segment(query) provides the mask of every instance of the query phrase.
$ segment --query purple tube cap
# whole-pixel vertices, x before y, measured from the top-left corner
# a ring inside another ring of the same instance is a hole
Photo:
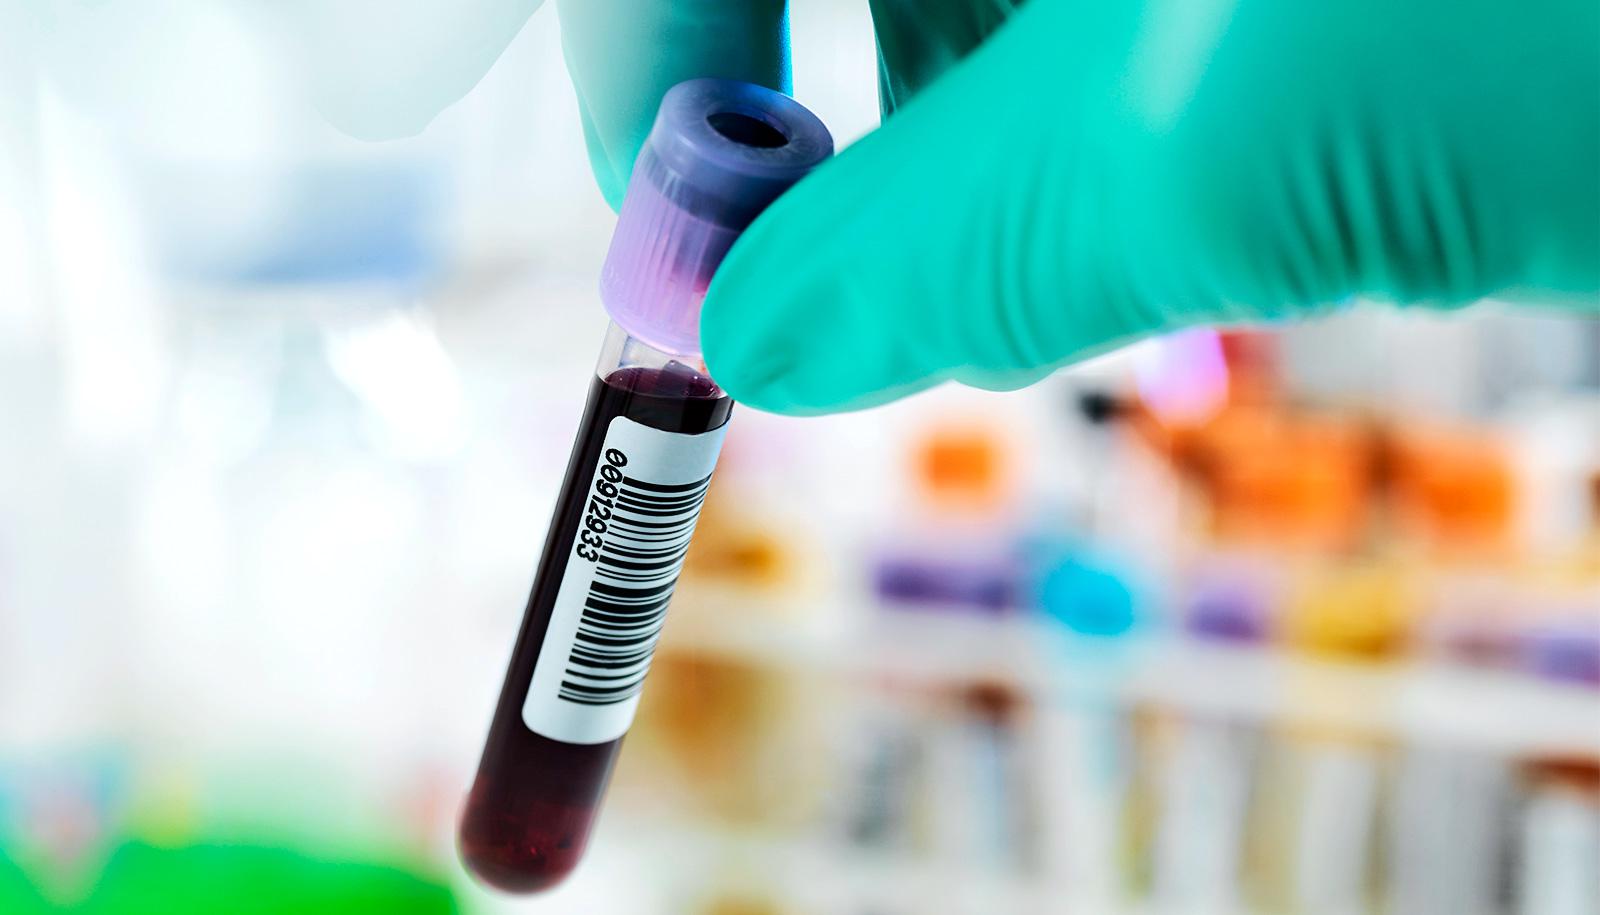
[[[631,335],[659,349],[679,355],[699,355],[699,308],[714,272],[740,233],[777,197],[833,153],[832,137],[817,116],[786,95],[757,85],[722,79],[697,79],[678,84],[664,95],[654,125],[637,159],[601,275],[601,298],[612,319]]]
[[[1600,687],[1600,624],[1574,621],[1545,625],[1528,634],[1523,645],[1523,656],[1525,667],[1536,675],[1549,679],[1581,683]]]
[[[1266,597],[1259,588],[1253,588],[1243,582],[1208,582],[1197,590],[1190,604],[1184,627],[1193,635],[1216,640],[1248,643],[1264,641],[1270,636],[1270,614],[1266,604]]]

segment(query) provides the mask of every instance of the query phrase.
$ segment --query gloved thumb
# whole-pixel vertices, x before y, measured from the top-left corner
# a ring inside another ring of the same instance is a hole
[[[702,311],[702,338],[710,371],[738,400],[788,414],[867,407],[949,379],[989,388],[1019,387],[1064,364],[1150,334],[1192,324],[1267,320],[1306,313],[1359,294],[1444,306],[1529,289],[1594,297],[1600,273],[1600,108],[1594,90],[1596,8],[1592,3],[1550,0],[1532,11],[1492,2],[1293,4],[1264,0],[1211,4],[1032,2],[870,135],[781,197],[737,242],[713,281]]]
[[[743,403],[786,413],[812,413],[871,406],[950,379],[994,389],[1027,385],[1064,361],[1161,327],[1168,318],[1147,304],[1161,296],[1161,276],[1171,271],[1147,258],[1138,282],[1126,268],[1136,226],[1110,210],[1119,190],[1073,134],[1101,103],[1084,75],[1105,67],[1127,41],[1127,17],[1099,16],[1100,37],[1078,36],[1074,48],[1102,48],[1097,59],[1050,60],[1030,33],[1039,28],[1061,28],[1060,4],[1034,3],[885,123],[785,195],[749,229],[720,268],[704,304],[701,335],[712,374]]]

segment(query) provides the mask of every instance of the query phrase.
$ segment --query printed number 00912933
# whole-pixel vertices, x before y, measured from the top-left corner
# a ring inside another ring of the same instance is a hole
[[[615,505],[614,501],[619,491],[618,486],[623,476],[621,470],[627,463],[627,456],[618,449],[610,448],[603,455],[605,463],[601,465],[580,531],[580,540],[576,548],[576,556],[592,562],[597,562]]]

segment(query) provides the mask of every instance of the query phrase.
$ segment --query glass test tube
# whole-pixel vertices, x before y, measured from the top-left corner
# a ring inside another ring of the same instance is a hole
[[[601,277],[601,299],[613,317],[477,775],[460,822],[459,845],[464,864],[485,883],[514,893],[548,889],[572,871],[584,850],[620,745],[631,720],[733,405],[707,374],[699,356],[698,309],[711,275],[738,234],[776,197],[832,153],[832,139],[814,115],[785,95],[750,84],[704,78],[680,84],[666,93],[652,131],[638,158]]]

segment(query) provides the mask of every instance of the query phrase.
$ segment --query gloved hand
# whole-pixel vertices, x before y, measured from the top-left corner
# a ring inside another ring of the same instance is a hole
[[[1013,13],[1007,0],[873,0],[887,123],[818,171],[766,212],[731,251],[707,296],[701,329],[712,374],[744,403],[799,414],[874,405],[946,379],[1000,389],[1024,384],[1063,364],[1148,334],[1189,324],[1287,318],[1358,294],[1448,307],[1491,294],[1536,294],[1600,311],[1600,10],[1593,0],[1410,0],[1129,0],[1032,0]],[[615,206],[664,89],[689,76],[724,76],[787,88],[784,0],[561,0],[563,36],[599,184]]]
[[[1344,0],[1338,3],[1032,0],[1006,21],[996,0],[874,0],[889,117],[885,125],[788,193],[738,241],[713,283],[701,322],[711,372],[742,402],[782,412],[816,412],[876,404],[946,379],[1000,389],[1025,384],[1063,364],[1148,334],[1189,324],[1288,317],[1357,294],[1451,306],[1490,294],[1535,290],[1596,309],[1600,261],[1600,5],[1584,0],[1508,4],[1486,0]],[[782,85],[781,2],[669,3],[575,0],[561,5],[569,65],[582,98],[597,176],[614,202],[661,90],[687,75],[728,75]]]

